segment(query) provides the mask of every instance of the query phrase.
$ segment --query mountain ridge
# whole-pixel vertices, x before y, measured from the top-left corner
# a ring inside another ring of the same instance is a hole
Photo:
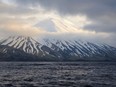
[[[72,40],[72,41],[67,40],[49,39],[42,39],[42,41],[36,40],[30,37],[18,36],[10,36],[10,37],[6,39],[1,41],[0,44],[0,56],[1,54],[0,60],[4,60],[3,58],[11,60],[13,60],[12,57],[14,58],[18,56],[15,56],[19,54],[21,55],[21,57],[16,60],[18,61],[21,59],[22,61],[24,57],[25,62],[27,59],[27,61],[31,60],[38,61],[64,61],[68,60],[70,61],[87,60],[112,60],[116,60],[116,48],[108,45],[102,44],[97,44],[89,42],[85,42],[77,40]],[[5,58],[6,57],[8,58]]]

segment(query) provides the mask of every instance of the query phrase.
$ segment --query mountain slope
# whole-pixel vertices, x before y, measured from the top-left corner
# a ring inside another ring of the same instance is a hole
[[[27,55],[27,54],[32,55],[41,59],[41,57],[42,59],[43,57],[46,61],[47,59],[45,59],[45,58],[47,55],[47,58],[50,59],[55,58],[53,60],[58,56],[56,55],[61,55],[57,53],[52,50],[48,47],[44,45],[41,44],[33,39],[29,37],[25,37],[21,36],[16,37],[12,36],[14,37],[10,37],[6,39],[1,41],[0,44],[1,47],[4,47],[2,48],[0,48],[1,52],[0,50],[1,53],[5,53],[5,55],[7,55],[9,51],[10,50],[8,50],[10,46],[10,49],[20,50],[17,52],[21,51]],[[12,54],[14,51],[15,50],[12,50]]]
[[[96,44],[84,41],[77,40],[65,40],[49,39],[45,39],[39,40],[37,41],[30,37],[26,37],[20,36],[17,37],[13,36],[15,37],[10,37],[1,41],[0,44],[0,56],[1,54],[0,60],[41,60],[46,61],[53,60],[53,61],[57,60],[61,61],[66,60],[116,60],[116,48],[112,47],[108,45],[102,44]],[[18,56],[18,59],[14,59],[17,58]]]
[[[50,18],[42,21],[41,21],[34,26],[37,27],[41,27],[39,28],[46,30],[44,31],[53,32],[82,32],[82,30],[80,30],[80,28],[71,22],[71,21],[59,19]]]

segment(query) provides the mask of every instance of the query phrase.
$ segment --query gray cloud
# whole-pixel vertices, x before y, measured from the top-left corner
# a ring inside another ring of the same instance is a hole
[[[104,39],[104,38],[101,40],[100,37],[101,38],[105,36],[100,36],[99,33],[97,37],[92,36],[92,38],[88,33],[88,37],[83,37],[85,35],[82,35],[83,38],[87,39],[88,38],[93,40],[94,37],[96,41],[99,41],[99,39],[102,41],[103,41],[113,45],[114,46],[116,46],[116,37],[116,17],[116,0],[6,0],[11,2],[8,2],[13,4],[9,4],[1,1],[6,1],[4,0],[0,0],[0,21],[1,25],[2,23],[4,24],[10,20],[11,22],[14,19],[20,21],[20,20],[24,22],[24,20],[26,21],[28,20],[22,19],[20,17],[32,15],[37,14],[42,9],[38,8],[40,7],[45,10],[45,12],[53,11],[57,11],[61,17],[62,16],[85,15],[87,16],[87,18],[93,21],[93,24],[84,27],[85,30],[87,30],[99,32],[104,32],[109,34],[109,36]],[[1,36],[2,32],[6,34],[10,32],[9,31],[5,31],[5,29],[0,29],[0,34]],[[10,14],[11,18],[8,19],[8,18]],[[17,16],[14,18],[12,18],[12,16]],[[69,36],[73,36],[73,34],[71,35],[66,35]],[[80,39],[81,35],[78,36]],[[76,38],[78,37],[76,36],[75,36]],[[24,24],[26,24],[25,22]],[[64,37],[66,37],[65,35]],[[2,17],[3,16],[5,17]]]
[[[38,13],[38,10],[36,9],[32,9],[27,7],[19,6],[21,5],[9,4],[5,3],[1,1],[0,2],[0,15],[5,15],[3,14],[8,15],[14,16],[18,15],[22,16],[21,15],[23,16],[24,15],[31,15],[35,13]],[[14,0],[10,0],[12,1]]]
[[[50,1],[46,0],[15,0],[17,4],[22,6],[24,7],[33,6],[37,6],[39,5],[48,11],[51,10],[55,10],[59,12],[59,14],[64,16],[65,15],[75,15],[80,14],[87,15],[87,17],[91,19],[91,20],[95,22],[95,24],[90,26],[87,26],[88,31],[89,30],[93,30],[99,32],[116,32],[116,19],[115,21],[116,17],[116,4],[115,6],[116,0],[48,0]]]

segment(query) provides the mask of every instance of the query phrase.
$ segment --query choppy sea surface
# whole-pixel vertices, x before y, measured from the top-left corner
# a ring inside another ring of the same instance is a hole
[[[116,62],[0,62],[0,87],[116,87]]]

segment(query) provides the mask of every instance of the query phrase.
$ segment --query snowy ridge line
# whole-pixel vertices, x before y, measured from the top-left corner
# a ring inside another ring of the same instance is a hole
[[[49,39],[46,38],[46,39],[37,40],[37,41],[30,37],[27,37],[19,36],[17,37],[10,37],[4,40],[2,40],[1,45],[7,46],[22,50],[23,51],[27,53],[39,56],[44,56],[48,55],[54,57],[71,57],[75,56],[80,57],[86,57],[101,56],[99,57],[108,56],[116,56],[116,48],[110,46],[105,44],[96,44],[85,41],[75,40],[71,40]],[[3,49],[4,54],[6,52],[8,51],[5,49]]]

